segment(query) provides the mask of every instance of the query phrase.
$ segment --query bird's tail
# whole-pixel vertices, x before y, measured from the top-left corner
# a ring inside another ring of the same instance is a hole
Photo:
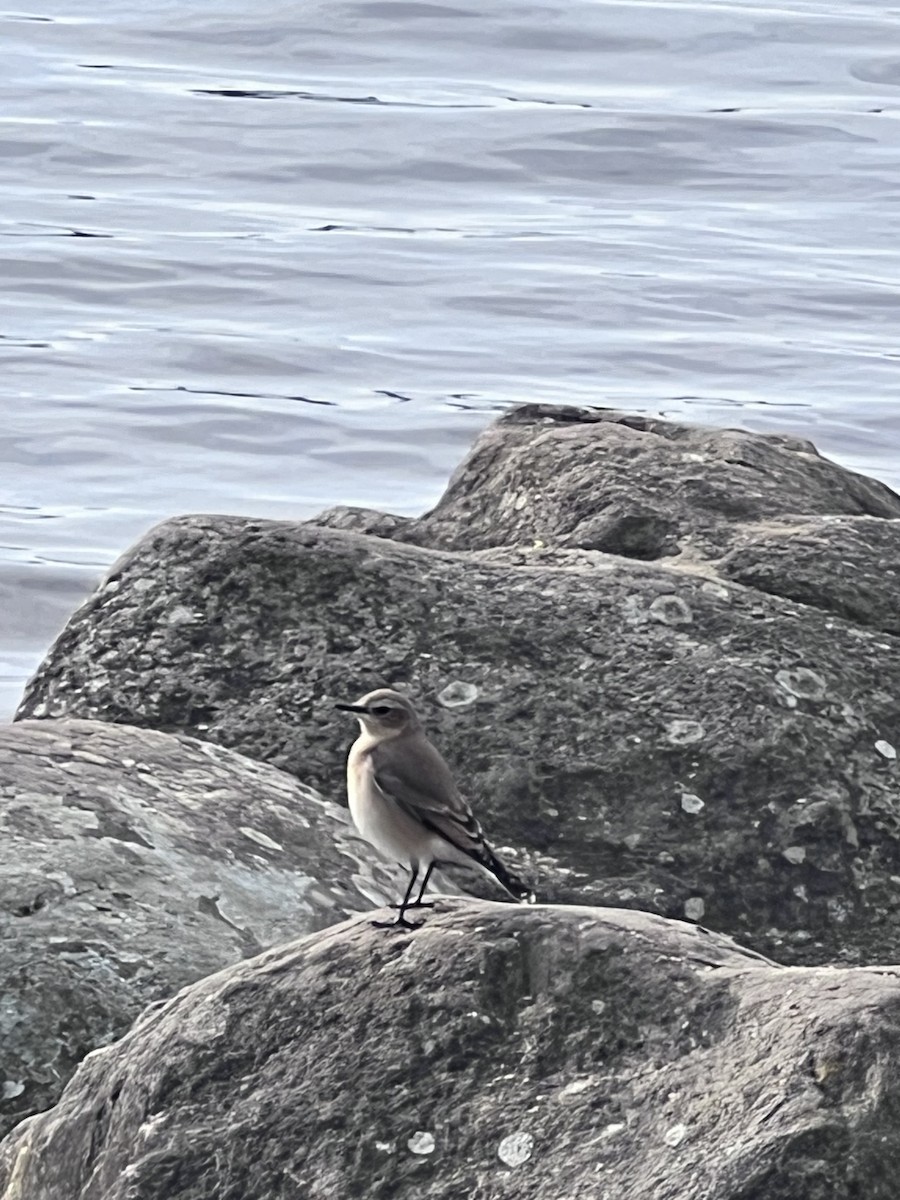
[[[481,843],[479,861],[518,902],[532,904],[536,901],[535,892],[507,868],[486,843]]]

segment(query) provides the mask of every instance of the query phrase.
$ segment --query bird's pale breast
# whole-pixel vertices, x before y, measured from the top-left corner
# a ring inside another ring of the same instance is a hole
[[[361,739],[353,747],[348,758],[347,773],[348,801],[352,819],[361,836],[391,859],[406,864],[415,864],[436,857],[433,846],[434,838],[431,833],[377,786],[370,745]]]

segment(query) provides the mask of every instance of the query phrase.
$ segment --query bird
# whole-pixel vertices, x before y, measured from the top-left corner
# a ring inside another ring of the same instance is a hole
[[[351,816],[360,835],[383,854],[405,866],[410,872],[409,882],[395,921],[374,924],[417,928],[422,922],[411,922],[406,915],[408,909],[432,907],[423,898],[434,867],[439,864],[477,865],[489,873],[520,903],[534,903],[535,894],[500,861],[484,837],[481,826],[458,791],[449,766],[427,737],[413,703],[406,695],[387,687],[368,692],[353,704],[337,703],[335,708],[356,715],[361,732],[350,749],[347,762],[347,791]],[[415,902],[411,899],[421,870],[424,874]]]

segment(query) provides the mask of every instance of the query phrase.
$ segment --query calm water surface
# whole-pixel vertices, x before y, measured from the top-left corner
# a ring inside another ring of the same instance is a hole
[[[0,15],[0,279],[0,713],[8,713],[49,641],[102,569],[155,520],[189,510],[301,518],[338,501],[415,512],[431,503],[475,434],[502,407],[525,400],[609,403],[640,411],[811,435],[825,452],[900,487],[900,404],[897,399],[900,266],[900,8],[858,0],[780,4],[482,0],[476,5],[409,2],[250,4],[233,0],[57,0]]]

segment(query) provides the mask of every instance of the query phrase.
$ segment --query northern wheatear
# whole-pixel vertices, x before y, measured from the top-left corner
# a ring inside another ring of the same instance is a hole
[[[350,749],[347,765],[347,787],[350,812],[358,833],[386,856],[408,867],[411,877],[394,924],[415,927],[404,915],[409,908],[426,907],[423,897],[435,864],[478,865],[493,875],[502,886],[520,902],[534,903],[534,894],[500,862],[484,838],[481,827],[457,789],[447,763],[425,735],[414,707],[405,695],[390,689],[375,689],[353,704],[336,704],[337,708],[357,715],[361,733]],[[411,899],[421,869],[425,871],[416,901]]]

